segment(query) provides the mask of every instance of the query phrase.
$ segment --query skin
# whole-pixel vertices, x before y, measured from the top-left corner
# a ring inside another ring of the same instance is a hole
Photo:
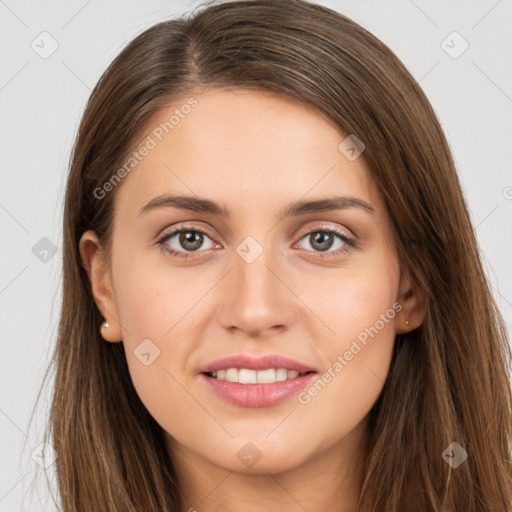
[[[422,294],[400,270],[389,219],[362,157],[350,162],[337,148],[345,136],[315,110],[285,97],[269,93],[237,90],[214,90],[195,95],[198,105],[175,126],[123,181],[116,193],[112,254],[111,262],[102,261],[99,242],[93,230],[83,234],[79,247],[91,281],[94,298],[110,327],[101,331],[106,342],[123,342],[132,379],[142,401],[165,432],[167,448],[174,462],[183,492],[184,512],[193,507],[200,511],[355,511],[357,494],[363,474],[356,462],[365,448],[368,414],[380,394],[389,369],[395,334],[416,328],[424,318],[425,306]],[[228,355],[280,353],[324,372],[351,347],[352,341],[398,301],[403,307],[308,404],[301,404],[295,396],[273,407],[247,408],[226,402],[203,384],[197,373],[203,365]],[[234,214],[230,219],[166,206],[138,215],[145,203],[164,193],[205,197],[227,206]],[[282,218],[277,213],[291,202],[329,197],[334,194],[356,197],[372,205],[373,213],[355,207]],[[179,234],[165,244],[193,256],[187,260],[170,257],[155,241],[183,221],[210,232],[196,252],[179,243]],[[354,249],[336,237],[326,253],[318,249],[309,234],[338,228],[358,241]],[[248,235],[255,239],[264,252],[249,264],[235,250]],[[147,337],[160,349],[160,355],[147,367],[133,353]],[[187,101],[188,97],[159,112],[148,122],[144,137]],[[252,467],[246,467],[236,454],[250,441],[262,456]]]

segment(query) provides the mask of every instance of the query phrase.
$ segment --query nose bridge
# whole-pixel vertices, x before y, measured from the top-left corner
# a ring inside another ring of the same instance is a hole
[[[291,314],[293,307],[292,301],[285,297],[290,292],[277,275],[279,271],[278,256],[272,236],[258,235],[259,240],[254,236],[248,236],[237,246],[233,255],[233,268],[229,275],[229,283],[223,301],[221,320],[224,326],[229,328],[236,327],[251,333],[260,332],[272,327],[288,324],[291,319]]]
[[[264,300],[269,300],[273,294],[269,292],[276,289],[277,284],[275,275],[270,269],[275,266],[276,256],[272,237],[260,235],[258,240],[254,237],[249,235],[237,246],[236,250],[234,276],[239,286],[238,288],[241,292],[245,292],[254,304]]]

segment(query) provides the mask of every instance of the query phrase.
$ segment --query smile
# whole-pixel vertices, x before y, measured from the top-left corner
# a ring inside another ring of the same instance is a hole
[[[296,395],[309,385],[318,373],[313,370],[302,374],[295,370],[287,370],[282,368],[262,370],[258,371],[245,369],[230,368],[226,370],[220,370],[199,374],[198,377],[202,379],[210,391],[224,400],[237,406],[254,408],[267,407],[279,404]],[[257,382],[258,378],[269,382]],[[233,381],[228,380],[227,378],[233,379]],[[284,373],[286,370],[286,379]]]
[[[290,370],[283,368],[261,370],[257,370],[242,368],[231,368],[227,369],[208,372],[208,376],[222,381],[226,381],[234,383],[247,384],[265,384],[286,381],[311,372],[299,372],[295,370]]]

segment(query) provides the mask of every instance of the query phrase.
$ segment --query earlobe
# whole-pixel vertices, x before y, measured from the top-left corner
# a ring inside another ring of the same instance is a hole
[[[122,333],[119,325],[117,307],[115,301],[111,279],[110,271],[102,256],[102,250],[101,245],[95,232],[91,230],[84,232],[80,240],[79,247],[82,262],[87,272],[91,286],[91,291],[95,302],[99,310],[106,320],[99,329],[102,336],[106,341],[113,342],[118,342],[122,340]],[[107,323],[108,327],[104,324]]]
[[[398,300],[402,307],[399,313],[396,317],[396,333],[401,334],[409,332],[417,328],[423,323],[427,309],[427,295],[423,286],[413,279],[408,273],[402,277],[400,285]]]

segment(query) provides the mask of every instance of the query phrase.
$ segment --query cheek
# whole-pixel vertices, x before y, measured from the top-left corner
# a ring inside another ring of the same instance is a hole
[[[328,411],[329,404],[338,403],[341,407],[330,412],[341,420],[345,418],[360,419],[369,411],[379,396],[387,376],[391,359],[396,333],[395,325],[397,312],[402,308],[397,302],[398,276],[396,268],[390,265],[388,260],[386,265],[378,266],[366,266],[364,271],[359,272],[355,269],[345,269],[340,274],[338,279],[323,283],[316,289],[322,291],[322,298],[317,291],[305,294],[304,303],[313,304],[321,319],[329,328],[329,332],[315,343],[317,349],[322,355],[323,366],[321,375],[301,397],[301,403],[306,404],[316,402],[315,409]]]
[[[314,418],[316,427],[323,431],[321,445],[325,448],[336,442],[354,429],[368,414],[380,396],[388,374],[395,340],[394,318],[397,312],[383,300],[383,308],[375,307],[370,311],[366,302],[361,304],[365,312],[365,322],[353,320],[349,314],[341,316],[345,321],[340,320],[337,325],[337,336],[322,339],[322,349],[327,356],[327,362],[318,376],[298,397],[302,409],[297,416],[305,426]]]
[[[378,321],[378,330],[389,337],[394,325],[397,305],[398,277],[396,269],[388,260],[379,265],[361,265],[357,267],[340,269],[326,278],[316,281],[316,286],[309,286],[303,290],[301,296],[310,309],[328,330],[323,343],[327,342],[332,350],[341,350],[344,346]],[[386,315],[394,317],[383,325],[379,320],[390,308],[393,310]]]
[[[124,348],[130,373],[134,386],[142,401],[156,419],[165,417],[170,407],[180,409],[184,403],[191,407],[186,393],[179,383],[183,383],[182,372],[189,353],[194,349],[195,345],[193,333],[197,330],[198,316],[200,312],[200,302],[205,293],[205,279],[191,278],[186,272],[170,268],[161,262],[156,266],[150,258],[136,257],[136,251],[122,251],[119,246],[114,276],[117,308],[122,331]],[[122,256],[130,253],[130,257]]]

